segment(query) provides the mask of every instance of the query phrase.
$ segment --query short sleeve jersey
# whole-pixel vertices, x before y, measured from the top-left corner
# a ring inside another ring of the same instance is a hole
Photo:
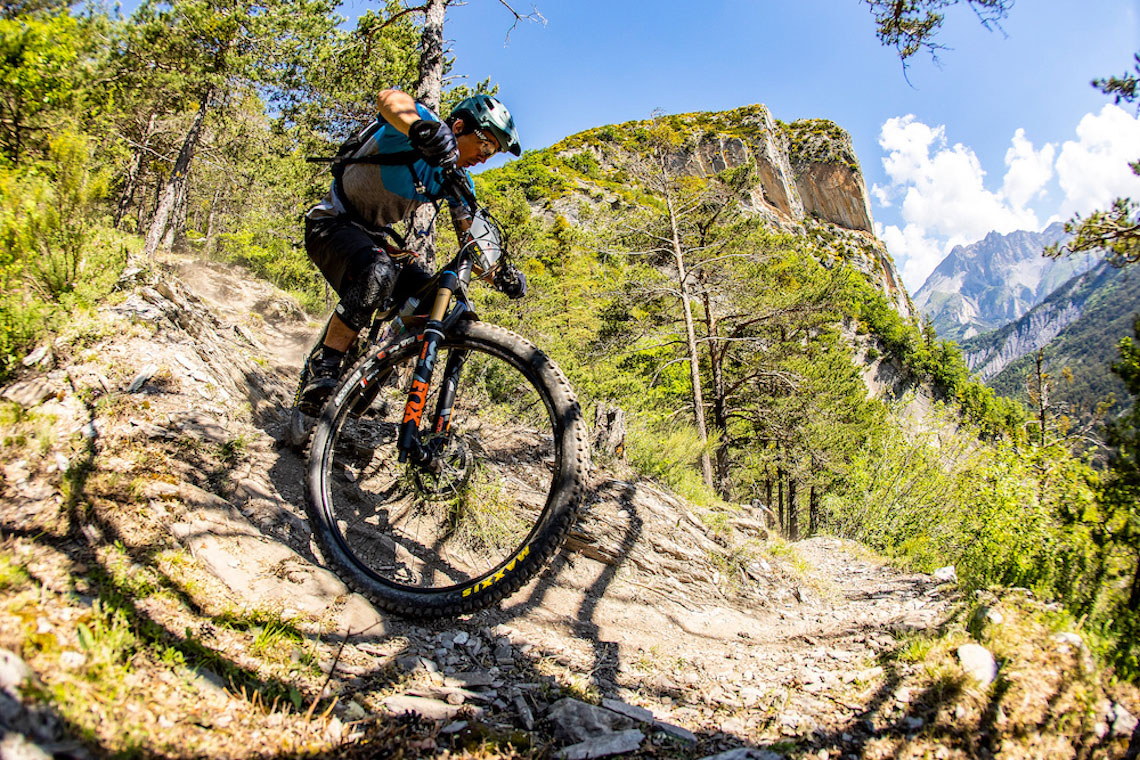
[[[449,203],[453,224],[468,216],[463,204],[447,194],[442,181],[443,170],[419,159],[409,164],[383,165],[363,163],[350,163],[345,166],[342,178],[342,192],[354,209],[372,227],[391,225],[409,218],[422,203],[443,200]],[[408,137],[389,124],[383,124],[353,157],[404,153],[413,150]],[[348,212],[331,187],[325,197],[308,211],[307,218],[314,221],[342,216]],[[421,119],[439,122],[439,117],[423,104],[417,102],[416,106]],[[473,192],[473,183],[469,174],[464,172],[465,179]]]

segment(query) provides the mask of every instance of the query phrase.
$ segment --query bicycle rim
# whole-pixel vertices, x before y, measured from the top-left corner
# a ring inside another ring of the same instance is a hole
[[[398,592],[402,597],[476,592],[502,578],[505,571],[524,559],[546,511],[560,465],[555,413],[549,395],[531,367],[512,353],[488,344],[450,341],[441,346],[421,428],[421,441],[442,451],[440,472],[429,472],[398,461],[396,443],[420,342],[406,339],[387,354],[367,360],[336,397],[332,430],[319,454],[323,517],[338,550],[355,575],[383,598],[385,588]],[[431,431],[448,357],[457,350],[467,355],[451,414],[450,428],[446,433]]]

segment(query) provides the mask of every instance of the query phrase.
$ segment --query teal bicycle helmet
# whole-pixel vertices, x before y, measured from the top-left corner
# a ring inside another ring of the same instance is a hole
[[[451,112],[451,119],[463,118],[465,123],[474,127],[491,131],[502,150],[518,157],[521,153],[517,129],[509,111],[497,98],[484,94],[477,94],[460,101]]]

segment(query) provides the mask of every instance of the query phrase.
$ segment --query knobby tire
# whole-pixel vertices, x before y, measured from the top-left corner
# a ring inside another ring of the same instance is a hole
[[[460,376],[449,437],[440,437],[445,467],[438,476],[397,461],[396,439],[414,366],[422,347],[422,333],[408,334],[356,362],[332,395],[313,431],[306,482],[306,504],[314,537],[324,559],[350,585],[384,609],[413,619],[455,616],[490,606],[514,593],[544,567],[564,542],[582,498],[589,458],[583,417],[566,377],[539,349],[518,335],[494,325],[473,321],[457,323],[442,343],[420,429],[425,444],[437,437],[430,428],[448,356],[457,351],[468,357]]]

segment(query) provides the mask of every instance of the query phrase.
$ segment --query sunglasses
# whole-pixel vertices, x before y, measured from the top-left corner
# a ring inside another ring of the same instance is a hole
[[[481,157],[488,158],[496,154],[500,149],[498,141],[481,129],[475,128],[473,132],[479,140],[480,144],[479,148]]]

